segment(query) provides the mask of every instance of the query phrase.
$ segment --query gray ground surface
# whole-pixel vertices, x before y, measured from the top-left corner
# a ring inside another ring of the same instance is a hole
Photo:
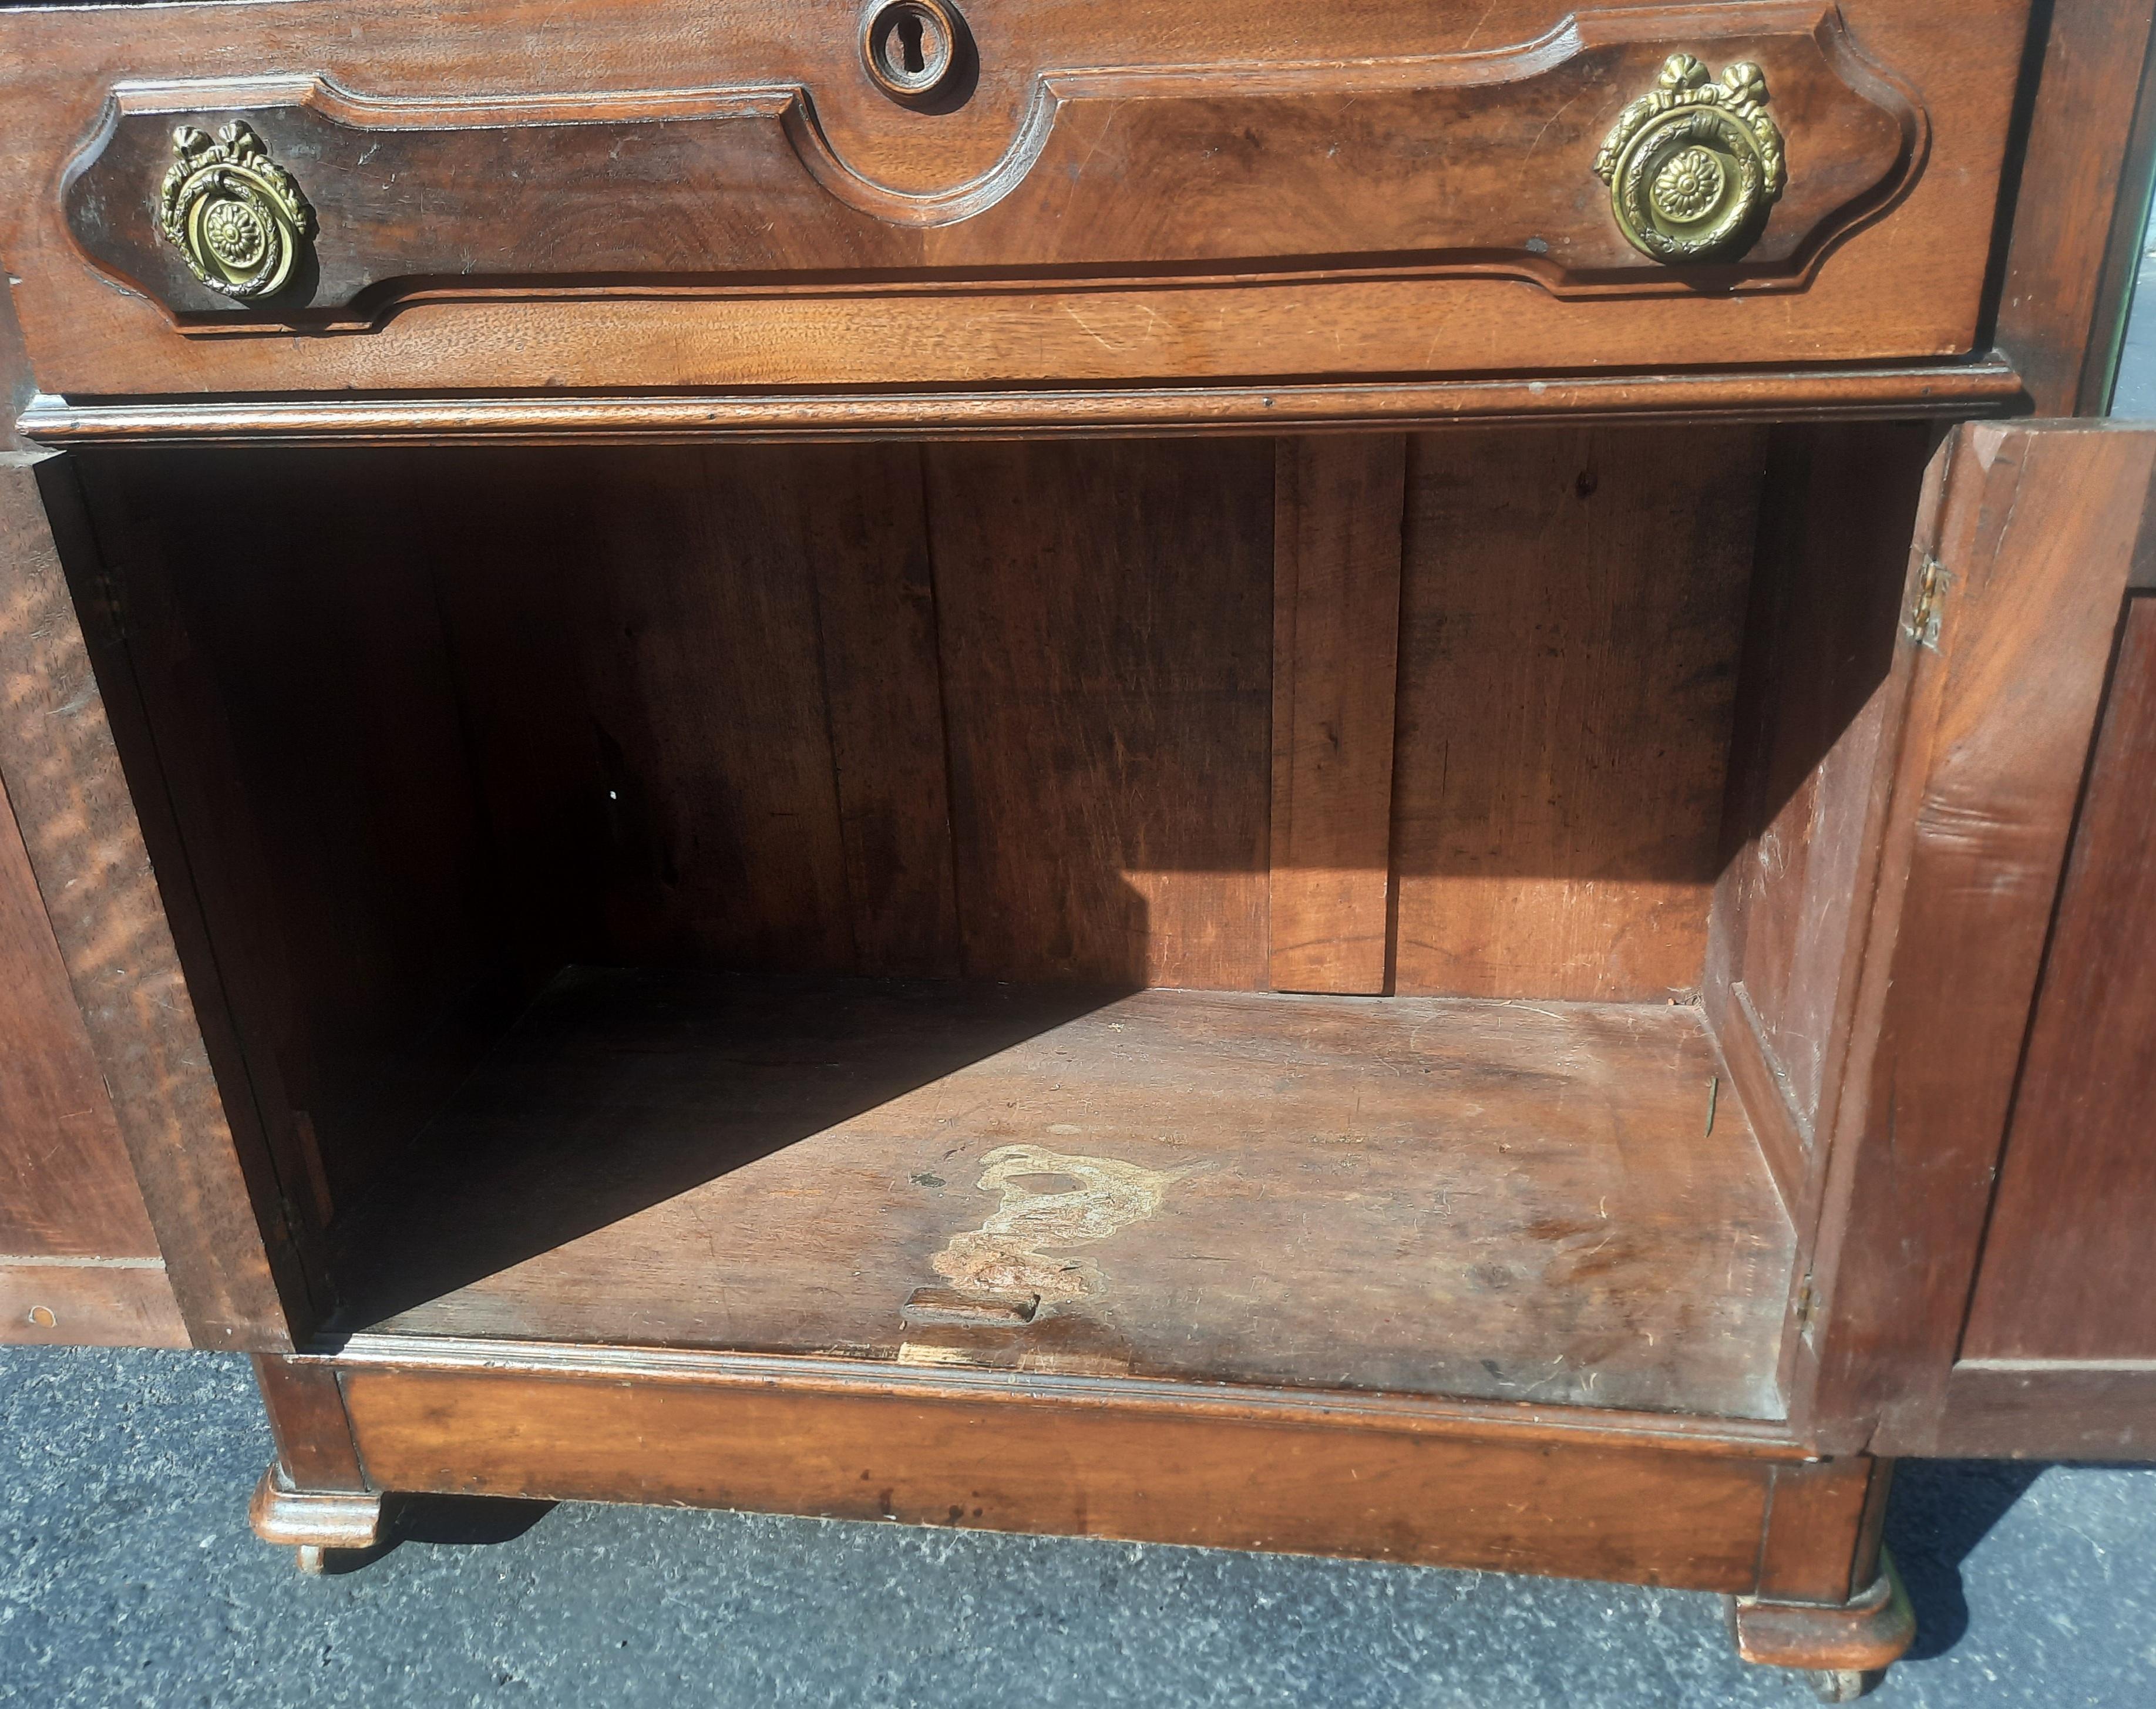
[[[41,1350],[0,1351],[0,1701],[70,1709],[127,1706],[550,1706],[587,1709],[815,1704],[1004,1709],[1098,1705],[1402,1706],[1804,1705],[1802,1686],[1735,1661],[1712,1596],[1192,1550],[645,1509],[438,1505],[408,1515],[408,1538],[361,1570],[311,1581],[247,1532],[244,1507],[270,1448],[245,1364],[224,1356]],[[1917,1651],[1871,1701],[1887,1706],[2156,1706],[2156,1471],[1943,1465],[1906,1470],[1889,1529],[1925,1625]]]

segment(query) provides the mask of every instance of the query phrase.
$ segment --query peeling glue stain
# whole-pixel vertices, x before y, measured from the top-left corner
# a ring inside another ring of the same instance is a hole
[[[1192,1170],[1154,1171],[1113,1158],[1064,1154],[1027,1143],[999,1147],[984,1155],[979,1188],[998,1193],[1002,1202],[978,1229],[957,1234],[932,1260],[932,1268],[961,1290],[1000,1296],[1038,1296],[1040,1316],[1046,1316],[1055,1305],[1086,1298],[1101,1291],[1097,1271],[1080,1260],[1058,1255],[1102,1239],[1159,1210],[1168,1188]],[[1076,1184],[1065,1191],[1040,1192],[1022,1183],[1023,1177],[1063,1177]]]

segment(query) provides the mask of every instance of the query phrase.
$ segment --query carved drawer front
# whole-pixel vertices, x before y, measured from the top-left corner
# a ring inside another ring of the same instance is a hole
[[[2021,13],[2016,0],[1974,0],[1951,95],[1953,175],[1922,210],[1937,121],[1910,70],[1954,46],[1949,33],[1891,7],[1878,44],[1816,0],[1563,13],[1524,0],[1476,8],[1399,1],[1258,23],[1244,9],[1178,0],[1133,13],[1033,0],[873,0],[858,16],[786,5],[717,7],[692,39],[653,26],[640,88],[576,86],[577,58],[554,45],[506,67],[449,54],[434,88],[409,51],[308,27],[326,8],[302,0],[272,18],[198,18],[244,77],[112,77],[106,107],[60,175],[58,214],[77,258],[158,310],[167,338],[294,328],[358,341],[425,306],[431,330],[477,301],[484,337],[547,302],[674,303],[708,322],[713,303],[939,295],[964,311],[1078,290],[1170,312],[1178,292],[1237,290],[1280,321],[1313,287],[1392,289],[1348,321],[1429,310],[1419,361],[1335,347],[1342,367],[1492,367],[1551,350],[1531,323],[1599,306],[1636,328],[1601,358],[1777,360],[1788,316],[1755,316],[1754,349],[1728,305],[1760,297],[1804,297],[1869,229],[1914,222],[1813,315],[1834,330],[1794,343],[1819,357],[1938,354],[1967,346]],[[735,379],[988,378],[872,347]],[[1264,343],[1254,320],[1247,337],[1142,359],[1141,372],[1258,372],[1239,346]],[[1085,363],[1047,356],[1001,377],[1091,377]],[[1482,323],[1532,299],[1517,352]],[[699,381],[726,374],[550,373],[544,379]],[[1046,339],[1122,339],[1086,315]],[[1876,331],[1857,328],[1849,310],[1861,294],[1881,307]],[[1941,241],[1949,198],[1969,222]],[[1686,346],[1692,310],[1711,339]],[[407,380],[370,371],[343,384]]]

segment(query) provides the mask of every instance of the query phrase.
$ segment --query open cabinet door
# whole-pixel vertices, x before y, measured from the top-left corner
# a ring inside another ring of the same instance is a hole
[[[2156,597],[2147,546],[2156,429],[2076,421],[1964,426],[1934,463],[1912,563],[1902,647],[1907,701],[1899,744],[1876,772],[1884,826],[1876,886],[1862,898],[1863,970],[1828,1168],[1805,1342],[1810,1423],[1824,1444],[1882,1453],[2116,1457],[2156,1452]]]
[[[93,588],[99,578],[94,546],[67,459],[59,455],[0,454],[0,1341],[288,1348],[305,1292],[283,1198],[262,1149],[229,1121],[170,922],[185,919],[188,885],[177,860],[153,870],[113,735],[130,688],[123,651],[97,652],[80,620],[68,574]]]

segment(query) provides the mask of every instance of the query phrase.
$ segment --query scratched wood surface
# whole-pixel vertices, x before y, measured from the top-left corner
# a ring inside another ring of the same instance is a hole
[[[793,980],[573,969],[556,983],[429,1133],[410,1170],[351,1231],[337,1266],[353,1328],[776,1351],[1578,1403],[1746,1417],[1768,1416],[1791,1236],[1742,1110],[1725,1098],[1708,1125],[1717,1065],[1697,1010],[1154,991],[1129,996],[953,983]]]

